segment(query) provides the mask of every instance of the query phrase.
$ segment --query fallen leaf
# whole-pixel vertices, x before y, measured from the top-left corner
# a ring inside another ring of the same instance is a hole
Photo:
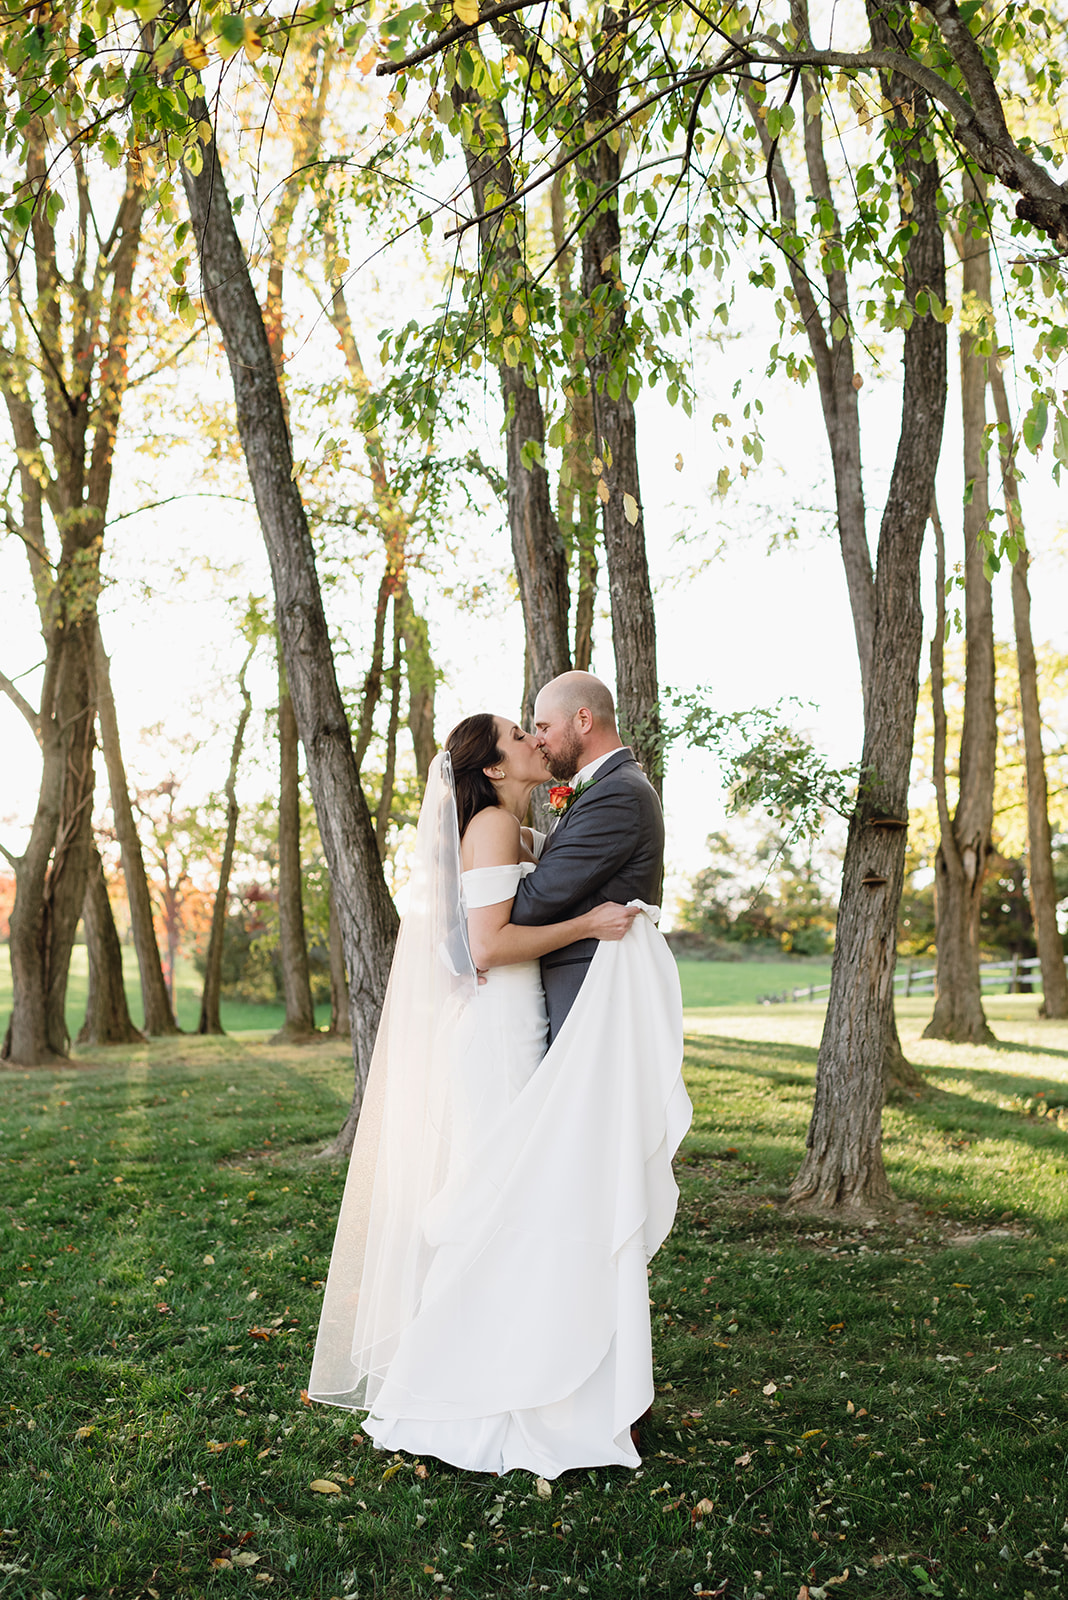
[[[392,1464],[383,1471],[382,1478],[383,1482],[387,1481],[404,1468],[405,1464],[402,1460]]]
[[[748,1467],[752,1460],[752,1451],[745,1451],[743,1455],[736,1459],[734,1465],[744,1467]]]
[[[810,1429],[803,1433],[801,1436],[802,1441],[818,1436],[824,1431],[821,1429]]]
[[[236,1567],[248,1567],[257,1563],[261,1558],[260,1554],[250,1551],[243,1551],[233,1557],[233,1565]]]
[[[96,1431],[95,1425],[83,1425],[76,1430],[74,1434],[74,1438],[79,1439],[86,1439]]]
[[[539,1498],[544,1499],[550,1499],[552,1495],[552,1485],[544,1478],[539,1476],[536,1480],[536,1492]]]
[[[230,1393],[236,1397],[239,1397],[245,1393],[247,1389],[247,1386],[243,1384],[238,1384],[231,1387]]]
[[[847,1414],[853,1415],[855,1411],[854,1403],[851,1400],[846,1402],[846,1408]]]
[[[229,1448],[230,1441],[207,1440],[206,1447],[209,1453],[221,1453]]]
[[[342,1492],[340,1486],[336,1483],[330,1480],[322,1479],[311,1480],[310,1489],[314,1492],[322,1494],[338,1494]]]
[[[215,1257],[211,1254],[206,1254],[203,1258],[203,1265],[215,1265]]]
[[[695,1523],[698,1519],[712,1514],[714,1510],[714,1503],[709,1499],[703,1498],[694,1506],[691,1512],[691,1521]]]
[[[428,1475],[428,1470],[423,1463],[417,1463],[414,1469],[416,1477],[421,1480],[425,1480]]]
[[[776,1393],[778,1388],[777,1384],[773,1381],[769,1381],[763,1388],[762,1392],[766,1396],[770,1397]]]
[[[303,1405],[310,1407],[312,1404],[307,1390],[303,1389],[300,1393],[300,1400]]]
[[[217,1557],[212,1560],[211,1565],[213,1570],[232,1570],[233,1564],[228,1558],[222,1557]]]

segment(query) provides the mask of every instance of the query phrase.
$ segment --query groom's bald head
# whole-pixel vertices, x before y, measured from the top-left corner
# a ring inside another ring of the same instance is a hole
[[[554,678],[539,693],[534,706],[535,740],[541,749],[553,776],[562,780],[571,777],[589,762],[619,747],[620,741],[616,727],[614,702],[610,691],[600,679],[588,672],[572,671]]]
[[[595,728],[616,734],[615,709],[613,697],[607,686],[595,675],[582,671],[570,671],[551,680],[538,694],[535,706],[535,717],[540,706],[544,711],[551,708],[556,714],[569,720],[575,718],[582,709],[587,711]]]

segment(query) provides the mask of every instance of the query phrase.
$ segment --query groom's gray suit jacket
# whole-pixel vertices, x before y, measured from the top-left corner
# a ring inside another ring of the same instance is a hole
[[[548,837],[536,871],[520,881],[510,918],[514,924],[540,926],[578,916],[605,902],[625,903],[637,898],[655,904],[660,892],[664,845],[664,823],[659,798],[628,747],[621,747],[604,761],[593,780],[560,819]],[[599,941],[589,938],[543,956],[541,966],[548,1010],[551,1040],[555,1038],[576,997]]]

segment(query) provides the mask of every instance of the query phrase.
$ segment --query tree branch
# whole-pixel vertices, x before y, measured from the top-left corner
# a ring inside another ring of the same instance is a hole
[[[31,704],[19,691],[14,681],[7,677],[4,673],[0,671],[0,687],[21,713],[34,732],[36,738],[40,739],[40,717]]]

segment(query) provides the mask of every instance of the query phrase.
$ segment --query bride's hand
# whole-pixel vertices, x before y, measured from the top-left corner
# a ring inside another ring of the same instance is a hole
[[[603,941],[618,941],[623,939],[635,919],[640,913],[640,907],[628,906],[609,902],[596,908],[588,914],[590,925],[590,936]]]

